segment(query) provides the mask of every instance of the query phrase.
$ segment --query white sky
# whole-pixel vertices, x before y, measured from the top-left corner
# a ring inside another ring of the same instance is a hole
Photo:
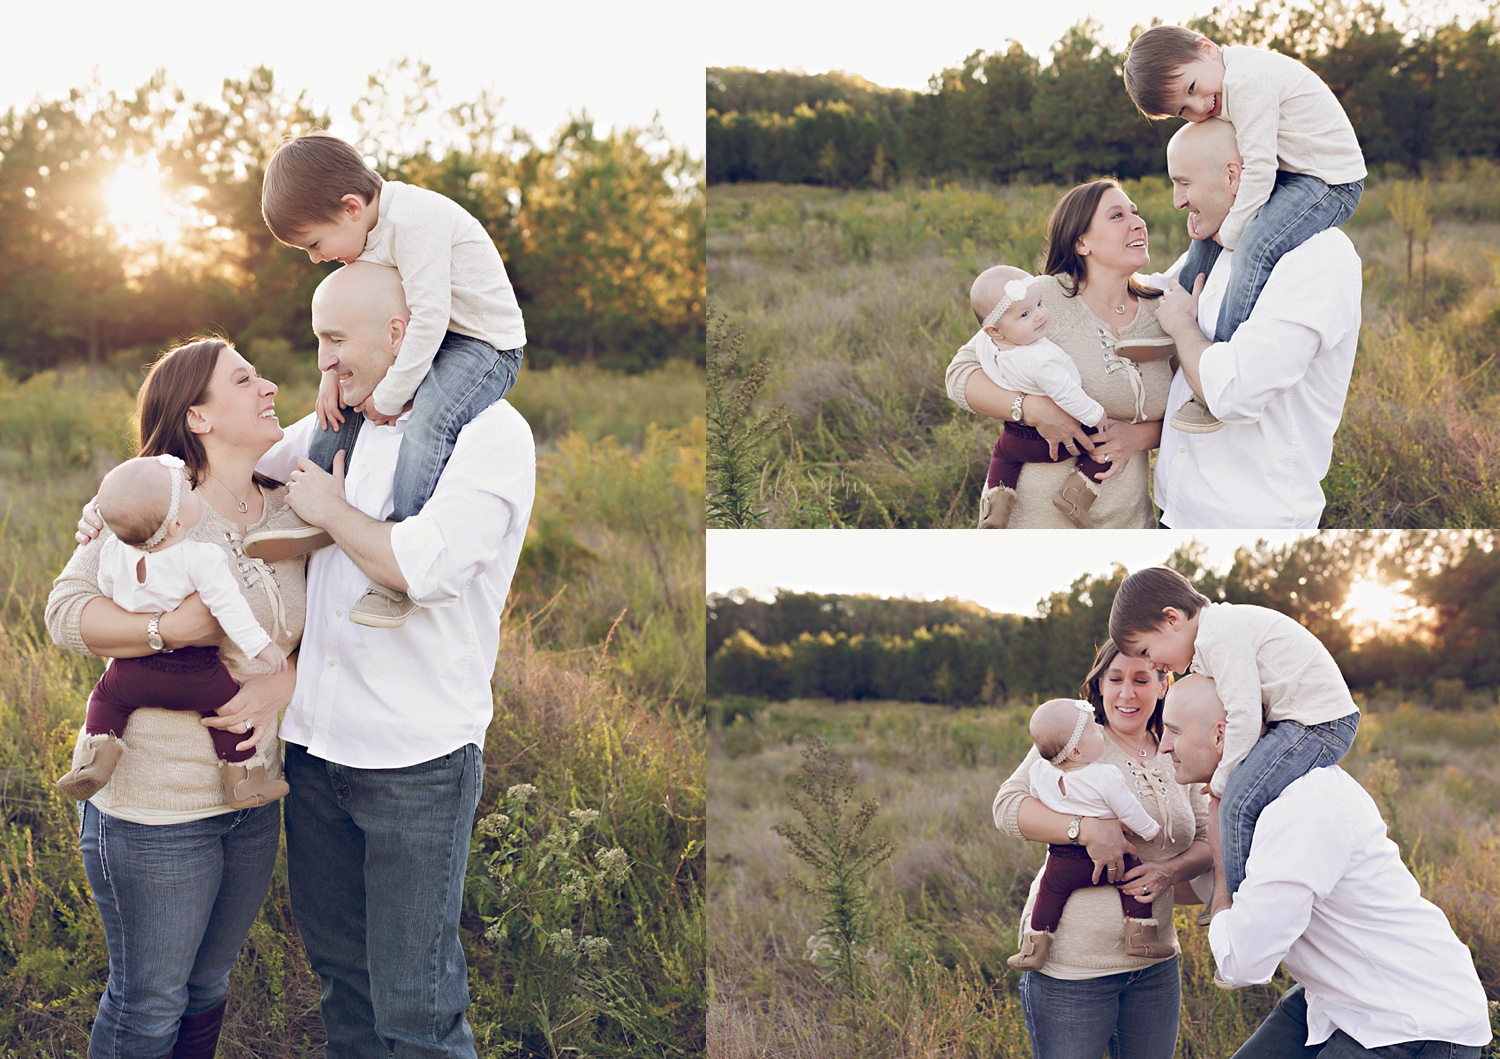
[[[1306,531],[1217,531],[1129,530],[1074,533],[1055,531],[847,530],[710,530],[707,536],[706,591],[720,594],[740,587],[768,599],[776,588],[823,593],[858,594],[935,600],[952,597],[971,600],[995,612],[1035,615],[1037,603],[1055,591],[1064,591],[1081,574],[1105,575],[1117,561],[1129,569],[1162,564],[1179,545],[1195,539],[1207,547],[1207,566],[1226,570],[1237,548],[1263,540],[1277,546],[1306,535]]]
[[[889,88],[926,89],[929,76],[958,65],[973,51],[995,52],[1016,39],[1027,53],[1045,59],[1067,30],[1089,16],[1101,24],[1100,40],[1118,51],[1129,41],[1132,27],[1149,25],[1154,19],[1180,24],[1196,16],[1241,5],[1207,0],[1057,0],[1052,3],[1024,0],[976,3],[971,0],[926,0],[915,6],[835,3],[830,0],[760,0],[756,4],[735,5],[734,11],[706,41],[707,65],[796,70],[812,74],[842,69]],[[1423,0],[1419,6],[1423,17],[1444,24],[1453,13],[1469,13],[1466,24],[1482,6],[1479,0]],[[1394,0],[1386,5],[1391,20],[1401,26],[1410,1]],[[719,0],[717,8],[728,11],[728,5]]]
[[[702,158],[705,140],[703,61],[709,29],[700,0],[649,0],[629,5],[596,0],[544,3],[509,0],[358,0],[346,4],[315,0],[269,0],[223,5],[176,0],[124,3],[115,0],[5,4],[5,60],[0,65],[0,112],[35,100],[64,98],[70,89],[89,84],[96,70],[105,88],[132,92],[161,67],[191,101],[218,100],[224,78],[243,78],[255,65],[269,65],[281,87],[306,90],[309,99],[346,129],[350,105],[366,92],[368,78],[402,57],[428,61],[437,80],[440,108],[474,100],[485,87],[505,98],[500,120],[546,140],[576,112],[586,110],[601,128],[648,125],[658,111],[667,138]]]

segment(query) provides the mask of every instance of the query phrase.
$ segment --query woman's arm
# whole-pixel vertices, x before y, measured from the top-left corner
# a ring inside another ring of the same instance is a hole
[[[971,410],[991,418],[1009,421],[1016,397],[1022,397],[1022,423],[1035,428],[1049,444],[1050,453],[1055,457],[1059,443],[1071,454],[1093,450],[1095,442],[1083,429],[1081,424],[1046,396],[1025,394],[999,386],[980,371],[973,371],[968,375],[964,391],[965,400]]]
[[[294,689],[298,653],[294,652],[288,658],[284,671],[246,678],[237,694],[217,710],[217,715],[204,716],[202,723],[206,726],[247,732],[247,738],[236,746],[236,750],[252,749],[258,745],[273,721],[277,719],[282,708],[288,704]],[[238,728],[243,724],[248,724],[249,730]]]
[[[1077,845],[1084,846],[1094,864],[1093,878],[1097,882],[1103,872],[1108,871],[1111,879],[1119,878],[1123,872],[1125,852],[1135,852],[1134,847],[1127,842],[1120,821],[1110,818],[1082,817]],[[1021,835],[1028,840],[1060,845],[1070,844],[1067,832],[1074,817],[1050,809],[1037,799],[1029,796],[1019,805],[1016,817]]]
[[[1162,428],[1161,420],[1138,423],[1128,423],[1112,420],[1110,427],[1093,436],[1098,446],[1092,454],[1094,459],[1112,463],[1117,467],[1122,466],[1134,452],[1147,451],[1159,447]],[[1112,477],[1112,471],[1103,478]]]
[[[152,615],[127,611],[102,595],[96,595],[81,607],[78,631],[89,652],[100,657],[128,658],[141,657],[157,653],[147,642],[147,629]],[[215,646],[221,642],[224,633],[207,607],[195,592],[174,610],[164,613],[158,624],[158,631],[168,649],[192,646]]]

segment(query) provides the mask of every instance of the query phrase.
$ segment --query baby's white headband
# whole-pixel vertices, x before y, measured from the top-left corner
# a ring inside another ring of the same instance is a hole
[[[1050,759],[1052,764],[1060,764],[1077,744],[1086,727],[1089,722],[1096,719],[1094,708],[1091,704],[1083,700],[1075,700],[1075,705],[1079,712],[1073,731],[1069,739],[1060,752]]]
[[[166,516],[157,531],[139,546],[143,550],[149,550],[161,542],[167,534],[180,509],[182,480],[181,470],[185,467],[184,460],[171,454],[161,454],[155,457],[158,462],[169,469],[169,475],[171,482],[171,495]]]
[[[994,325],[1008,308],[1025,297],[1027,291],[1038,277],[1029,275],[1009,281],[1003,286],[1003,296],[985,317],[981,327],[983,329]]]

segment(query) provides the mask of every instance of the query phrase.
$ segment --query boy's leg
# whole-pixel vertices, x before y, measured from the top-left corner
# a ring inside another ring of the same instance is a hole
[[[1220,807],[1221,837],[1226,887],[1232,896],[1242,882],[1256,822],[1261,813],[1288,785],[1314,768],[1334,765],[1348,748],[1348,741],[1330,737],[1320,725],[1310,728],[1294,721],[1283,721],[1270,724],[1229,778]]]
[[[1199,275],[1207,276],[1222,250],[1221,245],[1212,238],[1200,240],[1192,240],[1186,258],[1177,278],[1178,285],[1191,292]]]
[[[1344,224],[1354,213],[1362,193],[1363,181],[1331,186],[1313,176],[1279,171],[1270,197],[1246,229],[1232,257],[1230,279],[1220,311],[1213,339],[1218,342],[1227,341],[1250,314],[1278,259],[1317,233]]]
[[[328,473],[332,472],[334,454],[341,449],[345,451],[346,467],[365,416],[349,408],[343,408],[344,420],[341,426],[326,430],[320,428],[313,431],[309,449],[308,458]]]
[[[498,351],[481,340],[448,331],[432,365],[414,397],[412,409],[399,450],[394,482],[392,521],[401,521],[419,512],[435,490],[440,475],[452,453],[460,430],[474,417],[507,394],[517,378],[523,350]]]

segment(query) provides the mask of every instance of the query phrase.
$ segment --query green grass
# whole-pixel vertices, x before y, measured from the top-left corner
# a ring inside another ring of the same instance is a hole
[[[532,881],[502,901],[490,870],[497,839],[476,835],[462,922],[474,1005],[469,1013],[483,1055],[653,1057],[701,1054],[706,1025],[703,674],[703,435],[701,371],[673,367],[627,379],[588,368],[525,372],[514,402],[538,424],[538,493],[502,639],[495,679],[497,713],[486,738],[483,817],[505,807],[509,788],[530,783],[537,791],[505,835],[513,869]],[[124,454],[134,366],[0,383],[0,722],[0,1043],[0,1057],[82,1057],[107,968],[107,951],[76,849],[76,810],[51,784],[65,767],[100,660],[69,655],[48,641],[40,617],[51,580],[72,551],[72,523],[103,472]],[[232,977],[230,1010],[219,1055],[231,1059],[322,1055],[318,994],[290,914],[284,862],[279,859],[271,891]],[[314,380],[289,373],[277,404],[286,421],[310,405]],[[609,941],[601,960],[568,949],[564,932]],[[630,860],[623,879],[601,875],[615,846]],[[563,858],[549,837],[560,828],[584,832]],[[570,869],[599,879],[584,892],[567,894]],[[598,821],[579,827],[575,810],[598,810]],[[489,929],[496,921],[516,926],[504,935]]]
[[[977,271],[998,261],[1033,267],[1040,258],[1047,216],[1062,188],[929,184],[890,191],[843,192],[803,186],[716,185],[709,200],[709,276],[715,303],[744,333],[747,360],[764,359],[772,369],[760,401],[792,413],[792,427],[767,449],[760,498],[769,526],[970,526],[997,425],[947,401],[942,370],[974,329],[966,292]],[[1429,244],[1408,281],[1405,240],[1389,214],[1394,182],[1375,177],[1347,231],[1364,260],[1363,324],[1358,357],[1328,476],[1326,527],[1488,527],[1500,521],[1500,449],[1486,425],[1500,408],[1500,385],[1491,366],[1500,325],[1500,261],[1491,250],[1500,234],[1500,212],[1489,193],[1500,167],[1477,161],[1433,174],[1422,190],[1435,223]],[[1188,242],[1164,179],[1127,182],[1125,186],[1150,225],[1152,266],[1167,268]]]
[[[722,1059],[767,1055],[786,1057],[1029,1057],[1015,974],[1003,962],[1015,949],[1016,924],[1045,846],[1009,840],[994,829],[989,809],[994,793],[1028,750],[1029,703],[981,711],[892,702],[848,705],[795,701],[733,710],[738,719],[709,732],[710,963],[713,985],[708,1047]],[[1500,997],[1500,917],[1492,899],[1500,870],[1500,827],[1491,811],[1499,783],[1500,708],[1437,714],[1417,704],[1370,703],[1346,767],[1375,794],[1428,898],[1438,904],[1472,950],[1489,997]],[[793,816],[783,781],[798,767],[803,746],[820,736],[858,769],[862,784],[853,799],[877,798],[882,805],[869,835],[896,844],[895,856],[875,874],[876,942],[865,957],[870,995],[851,1017],[844,992],[824,982],[806,950],[821,910],[789,880],[803,869],[771,826]],[[1222,1059],[1247,1038],[1287,983],[1228,992],[1216,988],[1205,932],[1180,908],[1176,925],[1182,945],[1183,1005],[1177,1057]]]

